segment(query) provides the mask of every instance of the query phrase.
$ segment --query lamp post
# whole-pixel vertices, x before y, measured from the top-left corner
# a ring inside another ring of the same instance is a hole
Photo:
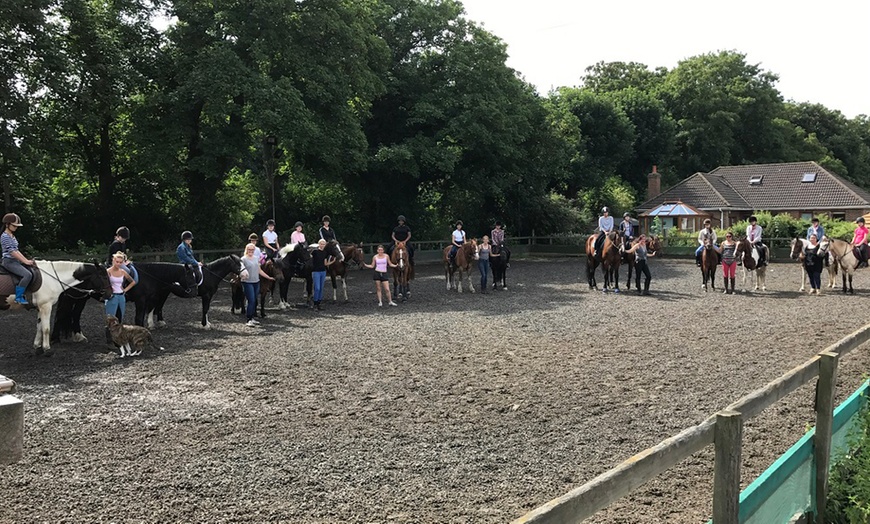
[[[275,220],[276,214],[275,183],[275,168],[274,164],[275,158],[275,147],[277,144],[277,137],[269,135],[265,138],[264,163],[266,174],[270,184],[271,190],[272,212],[272,220]]]

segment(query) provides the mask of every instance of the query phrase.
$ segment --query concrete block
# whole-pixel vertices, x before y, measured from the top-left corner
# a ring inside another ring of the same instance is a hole
[[[10,464],[18,461],[22,458],[23,452],[24,424],[24,402],[12,395],[0,395],[0,464]]]

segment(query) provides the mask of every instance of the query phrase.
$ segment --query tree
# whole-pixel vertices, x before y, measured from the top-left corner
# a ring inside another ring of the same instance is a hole
[[[631,88],[644,92],[654,91],[662,82],[667,72],[667,68],[658,68],[652,72],[645,64],[634,62],[607,62],[601,61],[585,69],[586,73],[582,78],[583,86],[597,93],[609,93]]]

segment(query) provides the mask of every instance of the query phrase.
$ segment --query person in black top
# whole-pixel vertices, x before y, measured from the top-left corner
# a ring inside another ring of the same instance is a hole
[[[323,226],[320,228],[319,232],[321,239],[326,241],[327,243],[333,240],[337,241],[336,237],[335,232],[330,226],[330,220],[331,222],[330,216],[326,215],[322,217],[322,222]]]
[[[117,229],[113,242],[110,245],[106,266],[111,268],[113,256],[119,252],[127,254],[126,242],[130,237],[130,231],[126,226],[122,226]],[[138,284],[139,280],[138,273],[132,263],[126,262],[120,267],[125,271],[133,278],[134,282]]]
[[[399,215],[397,219],[399,224],[392,230],[392,242],[387,250],[387,254],[391,255],[397,242],[406,242],[406,247],[408,248],[409,260],[412,266],[414,263],[414,248],[410,242],[411,238],[411,231],[406,223],[406,219],[404,215]]]
[[[325,282],[327,267],[333,264],[336,260],[328,254],[325,250],[327,244],[327,240],[321,239],[318,243],[318,247],[311,252],[312,269],[313,291],[313,298],[314,304],[317,310],[321,309],[320,303],[322,299],[323,289]]]

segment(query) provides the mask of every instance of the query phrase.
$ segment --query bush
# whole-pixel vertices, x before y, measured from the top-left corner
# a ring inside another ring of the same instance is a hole
[[[865,409],[856,432],[850,439],[849,446],[851,451],[840,457],[834,462],[829,479],[829,489],[826,510],[826,521],[833,524],[865,524],[870,523],[870,411]]]

